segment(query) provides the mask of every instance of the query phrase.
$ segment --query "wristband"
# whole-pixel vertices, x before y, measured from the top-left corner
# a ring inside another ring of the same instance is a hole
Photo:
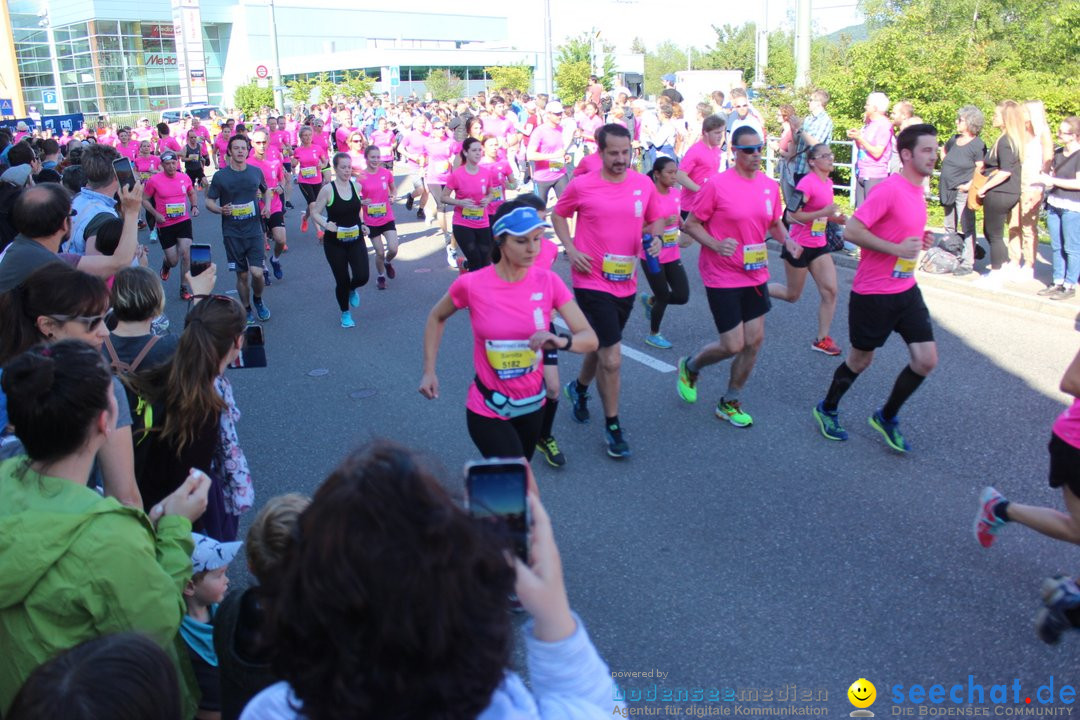
[[[572,336],[568,334],[560,334],[559,337],[565,338],[567,342],[565,346],[559,349],[563,351],[569,351],[572,346]]]

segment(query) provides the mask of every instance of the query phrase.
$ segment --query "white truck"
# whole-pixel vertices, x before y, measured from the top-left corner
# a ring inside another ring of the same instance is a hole
[[[698,71],[676,71],[676,89],[683,95],[684,101],[682,105],[688,116],[692,117],[692,109],[697,103],[709,101],[713,91],[720,90],[724,92],[725,99],[729,99],[731,88],[738,86],[745,86],[742,70],[702,70]]]

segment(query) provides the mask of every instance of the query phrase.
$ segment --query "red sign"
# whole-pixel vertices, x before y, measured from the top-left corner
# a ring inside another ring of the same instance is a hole
[[[268,77],[269,73],[269,69],[264,65],[258,65],[256,69],[256,74],[259,79],[264,79]]]

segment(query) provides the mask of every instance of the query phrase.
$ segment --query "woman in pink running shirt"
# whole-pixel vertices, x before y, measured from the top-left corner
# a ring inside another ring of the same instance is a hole
[[[468,271],[474,271],[490,264],[493,241],[486,207],[492,199],[491,184],[488,168],[479,165],[483,152],[482,144],[474,138],[465,138],[461,155],[463,164],[451,173],[443,188],[443,203],[454,207],[453,222],[453,236],[466,259]]]
[[[500,147],[499,140],[491,135],[482,140],[483,154],[479,166],[488,170],[490,179],[491,201],[488,206],[488,214],[493,215],[506,199],[507,190],[517,188],[517,181],[509,162],[505,159],[499,159]]]
[[[352,162],[352,170],[354,177],[359,177],[359,175],[367,169],[368,165],[366,158],[366,152],[368,148],[366,140],[362,132],[358,130],[354,130],[347,136],[346,145],[348,154]]]
[[[660,215],[663,219],[663,233],[651,241],[661,243],[661,249],[658,259],[661,271],[655,274],[650,272],[644,249],[639,252],[641,269],[653,293],[642,293],[641,300],[650,328],[650,334],[645,337],[645,344],[661,349],[669,349],[673,346],[659,331],[668,305],[685,305],[690,297],[688,279],[681,260],[680,246],[681,232],[681,189],[677,183],[677,163],[672,159],[662,155],[656,161],[648,175],[656,188]]]
[[[439,382],[436,372],[436,359],[447,320],[457,311],[468,308],[473,334],[474,381],[469,389],[466,406],[467,428],[474,443],[483,457],[524,457],[530,460],[538,444],[546,397],[542,367],[543,350],[571,350],[581,353],[597,349],[597,338],[563,280],[550,270],[536,266],[545,227],[551,227],[533,209],[508,203],[495,217],[495,229],[498,233],[495,264],[459,276],[430,312],[424,334],[424,371],[418,391],[429,400],[439,398]],[[573,335],[556,335],[547,328],[553,310],[559,310]]]
[[[131,139],[131,133],[130,129],[125,127],[120,130],[118,134],[118,141],[115,146],[118,152],[123,156],[133,161],[138,154],[139,148],[139,141]]]
[[[376,253],[377,287],[380,291],[386,289],[386,278],[395,279],[396,273],[391,261],[396,257],[398,246],[398,239],[393,208],[393,199],[396,195],[393,172],[380,164],[380,149],[373,145],[366,149],[366,169],[357,175],[363,209],[363,223],[368,229],[368,235]]]
[[[153,146],[151,140],[145,140],[138,143],[139,149],[138,153],[133,159],[133,165],[136,173],[144,185],[149,180],[151,176],[161,171],[161,162],[158,156],[152,154]],[[155,225],[155,218],[153,214],[145,211],[145,225],[150,231],[150,241],[154,243],[158,238]]]
[[[598,108],[596,104],[592,102],[586,102],[584,108],[584,115],[578,124],[581,131],[584,144],[587,153],[592,154],[597,152],[597,145],[595,137],[595,133],[603,124],[602,118],[598,115]]]
[[[425,179],[429,193],[434,200],[438,224],[449,247],[452,238],[446,216],[446,206],[442,200],[442,189],[450,174],[453,142],[446,132],[445,123],[442,119],[437,119],[433,122],[431,136],[424,145],[423,158],[423,166],[426,170]],[[448,250],[448,261],[452,256],[452,252]]]
[[[294,168],[296,172],[297,182],[307,203],[307,208],[303,214],[300,230],[301,234],[308,231],[309,219],[323,183],[323,172],[328,166],[328,156],[321,146],[314,144],[313,139],[313,131],[311,127],[305,126],[299,130],[299,137],[300,143],[294,153]],[[323,236],[320,230],[317,235]]]
[[[393,155],[392,150],[393,138],[393,134],[388,128],[388,124],[385,116],[378,119],[377,129],[371,133],[371,144],[379,149],[378,161],[388,170],[392,170],[393,164]]]

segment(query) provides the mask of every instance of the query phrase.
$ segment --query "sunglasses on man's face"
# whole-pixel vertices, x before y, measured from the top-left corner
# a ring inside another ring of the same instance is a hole
[[[762,150],[764,144],[757,144],[753,145],[739,145],[731,146],[735,149],[747,155],[759,154]]]

